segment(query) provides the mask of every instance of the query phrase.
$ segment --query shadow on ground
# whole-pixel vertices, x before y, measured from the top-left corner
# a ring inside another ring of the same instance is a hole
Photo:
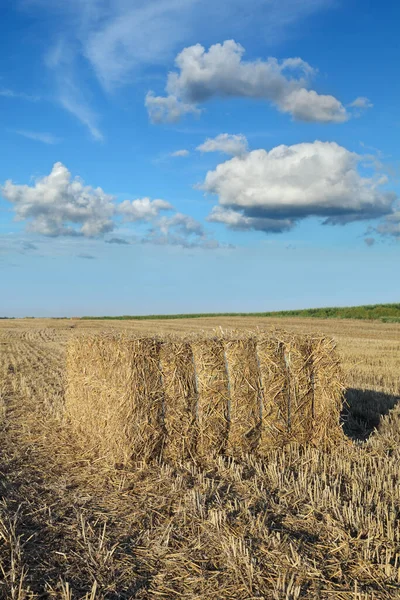
[[[346,390],[341,417],[344,432],[348,437],[354,440],[365,441],[379,426],[382,417],[388,414],[396,405],[400,401],[400,397],[373,390],[367,390],[352,388]]]

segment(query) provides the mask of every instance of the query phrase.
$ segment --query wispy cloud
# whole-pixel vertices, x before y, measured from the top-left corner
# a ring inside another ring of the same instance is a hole
[[[51,145],[57,144],[61,142],[61,139],[57,137],[52,134],[43,132],[38,132],[23,130],[16,130],[15,133],[19,135],[35,141],[39,141],[46,144]]]
[[[25,92],[18,92],[14,90],[6,88],[0,88],[0,97],[19,99],[26,100],[32,102],[37,102],[41,100],[41,97],[24,93]]]
[[[93,260],[97,258],[93,255],[85,253],[80,253],[82,254],[77,255],[77,259],[78,258],[86,260]]]
[[[173,152],[171,152],[169,156],[174,157],[185,157],[189,156],[190,153],[189,150],[185,149],[181,149]]]
[[[49,51],[45,58],[45,64],[50,70],[54,78],[55,92],[56,99],[61,106],[81,122],[89,131],[93,139],[97,141],[103,141],[104,137],[98,126],[98,116],[91,107],[85,96],[84,90],[84,86],[77,84],[76,53],[70,46],[67,41],[63,38]]]

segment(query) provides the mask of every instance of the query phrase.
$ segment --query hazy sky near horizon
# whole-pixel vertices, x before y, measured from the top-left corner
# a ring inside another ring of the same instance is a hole
[[[398,29],[400,6],[395,1],[327,0],[136,0],[4,0],[0,12],[0,275],[1,281],[0,316],[40,316],[253,311],[398,301],[400,290],[399,116]]]

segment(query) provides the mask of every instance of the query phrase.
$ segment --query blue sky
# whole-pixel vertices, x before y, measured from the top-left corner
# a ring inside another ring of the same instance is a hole
[[[2,5],[0,45],[0,266],[2,286],[0,316],[54,316],[263,310],[398,301],[400,229],[398,136],[400,131],[397,26],[400,16],[399,3],[352,0],[219,0],[152,0],[132,2],[128,0],[5,0]]]

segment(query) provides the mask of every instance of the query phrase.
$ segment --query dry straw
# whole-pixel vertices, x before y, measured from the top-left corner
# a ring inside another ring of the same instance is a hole
[[[169,339],[161,347],[161,365],[164,388],[164,422],[166,433],[163,456],[167,459],[178,460],[183,460],[194,456],[196,451],[198,434],[196,418],[197,404],[197,387],[193,353],[191,345],[188,341],[176,339]]]
[[[228,419],[229,401],[229,382],[225,358],[223,339],[214,338],[193,340],[192,344],[198,389],[197,417],[199,433],[197,448],[198,456],[210,457],[216,454],[224,453],[227,445],[229,423]]]
[[[319,336],[300,336],[277,331],[267,332],[258,331],[249,333],[229,332],[185,338],[172,338],[104,336],[75,338],[70,342],[67,355],[67,410],[78,431],[89,439],[101,455],[117,463],[163,459],[181,462],[191,458],[210,458],[219,454],[266,453],[269,449],[293,442],[327,448],[343,437],[339,421],[343,392],[343,377],[333,341]]]
[[[225,340],[225,350],[226,362],[229,379],[230,400],[228,450],[232,453],[239,451],[246,453],[254,451],[258,447],[261,431],[261,381],[256,348],[256,340],[254,336],[237,335]]]

